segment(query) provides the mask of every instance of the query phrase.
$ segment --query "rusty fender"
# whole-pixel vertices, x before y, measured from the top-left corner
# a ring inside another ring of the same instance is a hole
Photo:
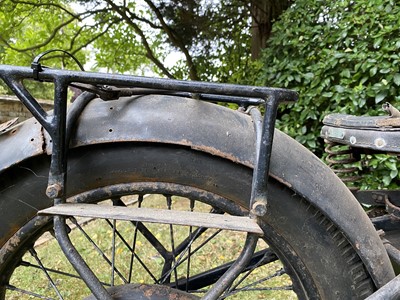
[[[180,145],[222,157],[237,163],[252,167],[254,156],[254,129],[251,119],[248,115],[209,103],[179,97],[155,95],[124,98],[112,101],[93,100],[85,109],[80,118],[71,142],[71,148],[94,144],[124,142],[150,142]],[[304,197],[327,216],[342,230],[362,259],[378,288],[382,286],[395,276],[384,247],[371,222],[359,204],[342,182],[335,176],[333,172],[308,150],[280,131],[276,130],[274,140],[270,175],[290,188],[296,193]],[[30,157],[51,152],[51,142],[47,134],[36,120],[31,119],[7,131],[0,136],[0,170],[3,171]]]

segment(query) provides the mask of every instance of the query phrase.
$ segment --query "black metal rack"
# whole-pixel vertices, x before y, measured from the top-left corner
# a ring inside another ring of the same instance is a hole
[[[255,220],[266,213],[268,193],[267,184],[274,129],[278,105],[283,101],[296,101],[298,96],[296,92],[286,89],[188,81],[88,72],[62,70],[45,68],[38,71],[25,67],[0,65],[0,76],[9,87],[47,131],[52,139],[52,148],[50,172],[46,194],[54,200],[54,206],[65,203],[65,192],[67,176],[67,147],[73,126],[87,103],[97,96],[105,100],[116,99],[121,96],[143,93],[158,93],[171,94],[179,96],[191,96],[202,101],[234,102],[243,107],[255,106],[263,106],[265,110],[264,117],[257,108],[250,107],[248,111],[253,118],[256,135],[256,158],[253,177],[249,217]],[[54,216],[54,226],[57,239],[65,254],[89,287],[97,299],[111,299],[107,292],[80,256],[73,246],[69,239],[64,216]],[[237,260],[221,278],[221,282],[217,284],[207,293],[203,299],[216,299],[233,280],[237,274],[244,268],[253,255],[258,236],[256,233],[249,233],[242,253]],[[54,111],[52,115],[44,111],[40,105],[24,86],[23,81],[28,79],[54,83]],[[76,101],[73,108],[67,116],[67,98],[68,86],[74,86],[86,91]]]

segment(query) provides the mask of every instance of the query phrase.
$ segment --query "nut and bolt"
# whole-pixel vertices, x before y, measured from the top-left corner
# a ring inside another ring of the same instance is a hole
[[[260,217],[264,216],[267,212],[267,206],[266,202],[262,201],[255,201],[253,205],[251,210],[253,214],[259,217]]]
[[[62,188],[60,184],[55,183],[48,186],[46,190],[46,195],[50,198],[52,199],[57,198],[61,196]]]

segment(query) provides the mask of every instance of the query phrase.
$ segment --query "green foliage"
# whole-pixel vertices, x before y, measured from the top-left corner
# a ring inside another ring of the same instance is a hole
[[[86,55],[85,51],[77,51],[85,41],[91,36],[89,32],[82,31],[79,43],[74,40],[74,35],[80,28],[77,19],[66,12],[58,9],[54,5],[59,5],[61,1],[41,1],[40,5],[29,5],[15,4],[11,1],[4,1],[1,3],[0,16],[0,63],[25,66],[29,66],[36,55],[47,50],[54,49],[63,49],[71,52],[80,60],[83,65],[86,61]],[[55,52],[42,58],[41,63],[46,66],[61,68],[75,69],[79,68],[74,61],[60,52]],[[41,99],[52,99],[53,89],[52,85],[45,85],[35,82],[26,81],[25,84],[34,96]],[[5,87],[3,82],[1,82],[0,93],[11,93]],[[49,3],[53,5],[46,5]]]
[[[323,140],[318,138],[323,118],[326,114],[337,112],[358,115],[371,115],[382,114],[380,107],[383,102],[391,102],[394,106],[400,99],[400,6],[396,0],[362,0],[358,1],[346,0],[333,1],[317,0],[297,0],[294,5],[282,15],[281,19],[275,23],[272,35],[264,55],[265,66],[259,83],[274,86],[296,89],[300,94],[300,102],[280,108],[278,126],[321,157],[323,150]],[[384,176],[385,186],[391,181]],[[374,168],[379,166],[373,162]]]
[[[396,188],[397,188],[399,184],[398,173],[398,161],[397,157],[390,156],[383,154],[376,155],[367,155],[363,168],[364,171],[360,173],[363,177],[362,188],[365,189]],[[373,174],[373,176],[370,175]]]
[[[55,48],[66,50],[71,52],[84,62],[88,60],[95,63],[94,67],[113,72],[148,75],[153,74],[163,77],[182,79],[202,80],[226,82],[250,82],[253,66],[250,58],[252,10],[251,2],[239,0],[220,1],[166,0],[118,1],[104,0],[100,1],[66,0],[48,0],[34,1],[0,0],[0,63],[28,65],[34,56],[43,51]],[[74,68],[63,55],[57,55],[57,59],[51,62],[46,58],[48,65]],[[272,5],[278,0],[274,0],[268,5]]]
[[[236,0],[211,2],[207,1],[171,1],[159,0],[157,1],[145,1],[146,5],[141,5],[134,3],[127,3],[124,9],[128,9],[131,13],[136,12],[131,23],[121,19],[121,13],[108,10],[103,15],[96,14],[95,21],[101,20],[106,24],[111,24],[110,19],[116,22],[110,29],[94,43],[97,66],[124,73],[129,72],[154,73],[160,76],[167,76],[171,78],[228,82],[240,82],[247,79],[251,72],[250,45],[251,36],[249,31],[251,18],[249,8],[240,1]],[[163,65],[165,69],[160,68],[157,63]],[[141,27],[136,29],[135,24]]]
[[[400,99],[400,43],[398,39],[400,35],[400,6],[391,0],[356,1],[344,0],[336,1],[308,0],[298,0],[282,17],[275,25],[273,35],[265,52],[265,69],[263,80],[269,85],[293,88],[301,94],[300,100],[297,104],[288,106],[281,112],[281,127],[312,149],[321,149],[314,139],[318,134],[322,119],[325,114],[336,112],[358,114],[376,114],[382,101],[394,102]]]
[[[1,5],[0,16],[1,27],[0,32],[0,62],[6,64],[22,65],[26,66],[30,64],[35,56],[44,51],[51,49],[61,49],[74,52],[76,45],[72,41],[75,32],[80,28],[77,20],[73,17],[64,11],[58,10],[54,7],[45,5],[46,1],[42,1],[41,6],[14,4],[8,1],[4,1]],[[76,68],[75,63],[70,61],[64,56],[59,53],[55,58],[53,54],[43,58],[43,62],[60,67]],[[74,53],[81,62],[85,63],[86,59],[85,52]],[[50,1],[54,5],[60,4],[60,1]],[[85,39],[82,37],[81,42]]]

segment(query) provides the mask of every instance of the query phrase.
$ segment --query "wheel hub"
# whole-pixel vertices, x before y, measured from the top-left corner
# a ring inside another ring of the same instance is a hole
[[[125,284],[127,285],[115,286],[107,289],[113,299],[120,300],[173,300],[196,300],[201,299],[193,294],[188,293],[162,285],[140,284]],[[92,295],[83,300],[95,300],[96,298]]]

